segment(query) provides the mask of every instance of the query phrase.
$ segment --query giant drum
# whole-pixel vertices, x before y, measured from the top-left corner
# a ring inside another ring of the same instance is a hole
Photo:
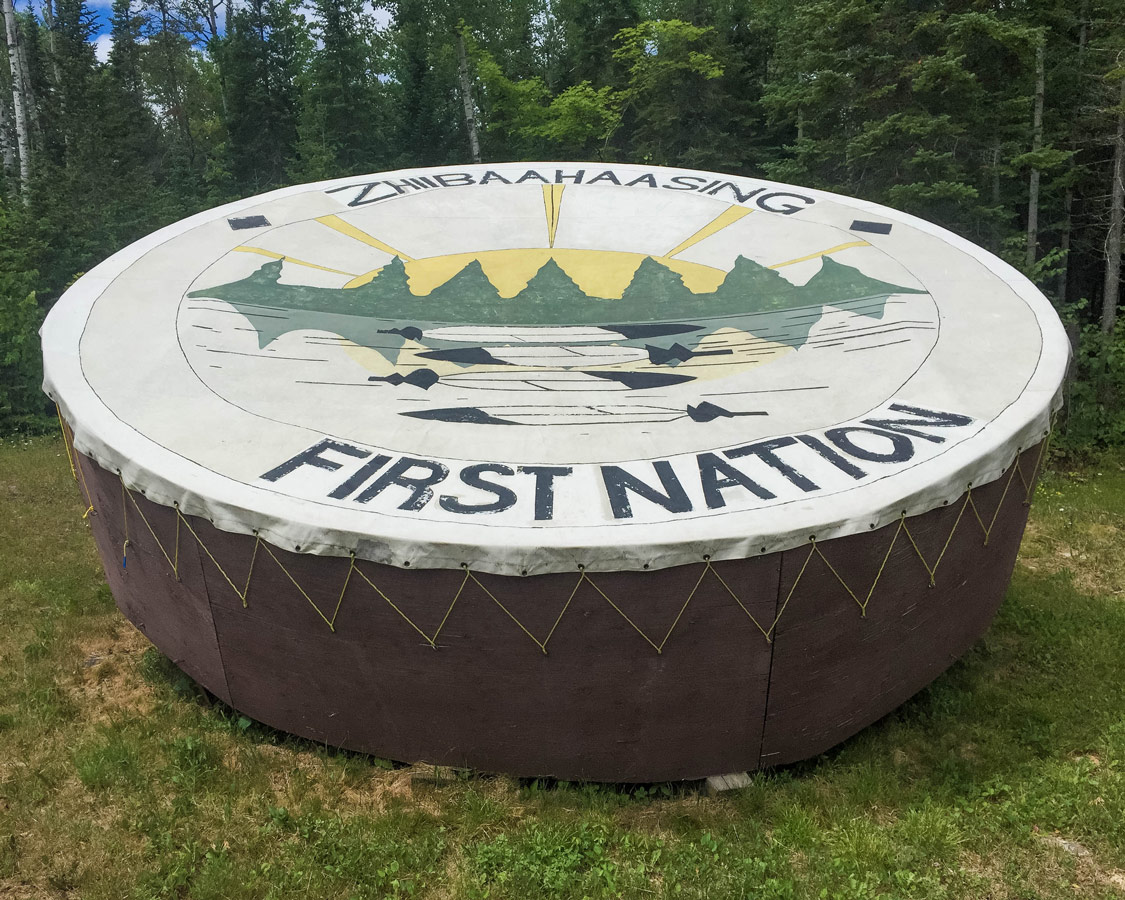
[[[991,254],[936,226],[888,208],[819,191],[708,172],[596,163],[525,163],[399,171],[289,188],[196,215],[133,244],[82,277],[53,308],[43,328],[47,392],[58,405],[93,535],[120,610],[187,673],[233,708],[285,732],[385,757],[524,775],[625,782],[696,778],[796,761],[823,752],[889,712],[936,678],[986,630],[1008,586],[1068,357],[1068,343],[1053,308],[1028,280]]]

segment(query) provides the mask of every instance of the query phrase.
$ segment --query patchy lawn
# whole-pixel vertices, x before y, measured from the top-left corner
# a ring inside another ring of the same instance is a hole
[[[1094,468],[1045,475],[1010,594],[993,628],[962,662],[905,706],[837,750],[812,762],[756,776],[751,788],[710,799],[692,785],[658,785],[628,790],[469,776],[432,784],[427,772],[288,738],[213,704],[119,615],[104,583],[60,441],[39,439],[0,444],[0,682],[0,875],[0,898],[227,898],[540,897],[965,898],[1122,898],[1125,890],[1125,455],[1107,456]]]

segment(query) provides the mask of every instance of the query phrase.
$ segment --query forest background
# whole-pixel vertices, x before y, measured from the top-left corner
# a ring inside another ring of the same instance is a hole
[[[1073,453],[1125,442],[1125,337],[1116,330],[1125,199],[1125,0],[385,0],[374,6],[364,0],[113,0],[111,8],[78,0],[0,0],[7,58],[0,61],[0,433],[39,431],[51,420],[42,393],[37,330],[47,309],[79,275],[113,252],[156,228],[208,207],[288,184],[403,167],[503,160],[580,159],[686,166],[792,182],[873,200],[932,220],[1004,257],[1039,285],[1063,316],[1076,352],[1057,444]]]

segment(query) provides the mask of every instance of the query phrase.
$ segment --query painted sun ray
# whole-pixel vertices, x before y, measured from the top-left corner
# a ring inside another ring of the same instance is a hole
[[[548,243],[549,247],[553,248],[561,211],[561,205],[565,185],[558,184],[544,185],[542,189],[547,223]]]
[[[338,216],[333,214],[316,218],[316,222],[355,240],[394,256],[402,258],[404,262],[411,262],[413,258],[376,237],[362,230]]]
[[[697,231],[664,255],[663,259],[669,259],[689,248],[735,223],[751,213],[752,211],[743,207],[731,206],[702,228]]]
[[[260,255],[275,260],[282,260],[288,263],[305,267],[347,276],[354,276],[354,273],[320,265],[263,248],[246,245],[235,247],[234,251]]]
[[[868,246],[872,246],[866,241],[861,240],[844,243],[834,246],[824,250],[770,265],[767,268],[775,270],[784,267],[819,258],[848,249]]]

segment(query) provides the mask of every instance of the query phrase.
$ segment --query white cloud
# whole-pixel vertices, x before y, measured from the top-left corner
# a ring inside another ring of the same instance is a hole
[[[108,61],[109,55],[113,45],[113,40],[110,34],[100,34],[94,39],[93,43],[95,50],[95,54],[98,60],[103,63]]]

